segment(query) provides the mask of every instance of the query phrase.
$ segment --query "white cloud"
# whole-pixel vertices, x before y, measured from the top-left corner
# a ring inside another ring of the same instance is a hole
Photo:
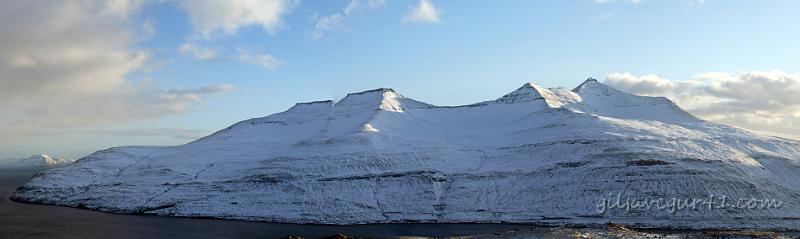
[[[275,70],[279,68],[283,65],[283,62],[276,58],[268,54],[261,53],[257,54],[249,53],[245,52],[241,52],[232,58],[233,59],[239,62],[258,65],[270,70]]]
[[[654,95],[666,94],[675,90],[676,86],[674,82],[659,77],[654,75],[635,76],[629,73],[612,73],[607,76],[605,82],[620,89],[624,89],[630,92],[635,92],[639,94]]]
[[[86,127],[155,118],[186,112],[190,104],[201,100],[207,95],[226,91],[227,86],[217,86],[197,89],[193,92],[172,91],[158,88],[151,79],[133,83],[124,78],[131,73],[148,67],[149,52],[135,47],[141,33],[141,25],[131,18],[142,8],[141,1],[66,1],[50,2],[28,1],[0,1],[0,36],[0,113],[0,138],[21,137],[57,129],[76,127]]]
[[[217,53],[215,49],[201,47],[195,44],[190,43],[186,43],[181,45],[177,50],[181,53],[190,55],[197,59],[202,60],[211,60],[217,58]]]
[[[144,4],[144,0],[115,0],[117,1],[111,0],[113,1],[104,1],[104,6],[102,9],[101,14],[110,16],[117,17],[128,20],[129,16],[139,11]]]
[[[141,30],[145,37],[153,37],[156,33],[155,21],[152,19],[148,19],[144,21],[143,21],[141,25]]]
[[[282,61],[266,53],[253,53],[243,49],[237,49],[236,53],[224,55],[218,53],[218,50],[206,47],[202,47],[192,43],[184,43],[177,49],[181,53],[189,55],[199,60],[208,61],[231,61],[260,66],[270,70],[275,70],[279,68],[283,65]]]
[[[236,87],[232,85],[228,84],[218,84],[220,85],[206,86],[195,89],[185,89],[181,88],[171,89],[166,92],[167,94],[180,95],[197,95],[198,98],[201,95],[219,93],[223,93],[235,91]]]
[[[311,34],[314,39],[319,39],[324,37],[327,32],[343,28],[345,22],[347,18],[356,12],[363,9],[373,9],[385,5],[386,1],[384,0],[351,0],[351,2],[340,12],[319,18]]]
[[[328,16],[321,17],[317,22],[312,33],[312,37],[315,39],[319,39],[324,37],[327,32],[335,29],[339,29],[343,27],[344,15],[340,13],[336,13]]]
[[[356,11],[358,11],[364,9],[374,9],[378,7],[384,6],[386,4],[386,0],[351,0],[351,1],[343,11],[344,15],[350,15]]]
[[[418,6],[412,7],[410,12],[404,17],[403,22],[416,23],[437,23],[441,22],[438,11],[434,5],[428,0],[420,0]]]
[[[669,97],[688,111],[702,118],[775,135],[800,138],[800,97],[796,97],[800,89],[800,74],[789,74],[778,71],[767,72],[757,71],[734,73],[713,72],[698,74],[687,80],[673,81],[661,78],[655,75],[635,76],[628,73],[614,73],[607,76],[605,82],[614,87],[627,92],[645,95],[657,95]]]
[[[237,32],[240,28],[253,25],[259,26],[269,33],[274,33],[282,24],[282,16],[290,11],[291,8],[295,5],[295,1],[289,0],[229,0],[225,1],[215,0],[183,0],[181,6],[186,12],[190,22],[196,34],[205,38],[210,38],[216,35],[231,35]]]
[[[226,36],[235,34],[240,28],[251,26],[259,26],[268,33],[273,33],[283,25],[282,17],[286,14],[297,4],[297,0],[230,0],[226,1],[210,0],[181,0],[181,6],[186,12],[195,35],[207,40],[217,36]],[[200,60],[211,61],[215,60],[224,61],[234,61],[249,64],[255,64],[271,70],[279,69],[284,64],[280,60],[266,53],[253,53],[240,50],[235,54],[227,54],[211,47],[203,47],[193,43],[186,43],[179,46],[178,51]]]

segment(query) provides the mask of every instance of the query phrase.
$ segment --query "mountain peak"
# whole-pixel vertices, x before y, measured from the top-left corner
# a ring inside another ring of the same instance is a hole
[[[606,91],[612,90],[613,91],[619,91],[615,89],[606,85],[591,77],[589,77],[582,83],[572,90],[574,92],[580,92],[584,90],[585,89],[600,89]]]
[[[509,104],[521,102],[529,102],[539,100],[544,100],[543,91],[547,90],[535,84],[529,82],[524,84],[517,89],[495,100],[495,102],[505,104]]]
[[[352,93],[348,93],[346,97],[352,95],[361,95],[365,94],[382,93],[397,93],[394,89],[390,88],[378,88],[376,89],[368,90],[360,92]]]
[[[29,158],[34,159],[40,160],[43,163],[48,166],[50,166],[58,164],[58,162],[51,157],[47,155],[43,154],[38,154],[40,155],[34,155]]]
[[[349,93],[342,99],[334,104],[334,107],[340,108],[343,107],[348,109],[357,108],[363,108],[378,109],[390,111],[401,111],[403,110],[398,100],[404,98],[404,97],[391,88],[380,88],[356,93]]]
[[[58,158],[53,158],[45,154],[37,154],[24,158],[8,159],[0,160],[0,168],[27,168],[50,167],[57,167],[67,165],[73,162],[73,160]]]
[[[305,102],[297,103],[287,111],[295,112],[299,112],[316,111],[322,109],[330,109],[333,105],[334,104],[332,100],[322,100],[324,101],[319,101]]]
[[[407,98],[393,89],[389,88],[380,88],[376,89],[355,93],[348,93],[345,97],[334,104],[334,108],[349,111],[356,110],[359,112],[374,110],[398,112],[404,112],[406,107],[416,108],[421,107],[430,107],[432,105]]]
[[[73,162],[73,160],[60,158],[55,158],[45,154],[40,154],[36,155],[32,155],[32,156],[28,158],[30,162],[38,162],[48,167],[61,166],[66,165]]]

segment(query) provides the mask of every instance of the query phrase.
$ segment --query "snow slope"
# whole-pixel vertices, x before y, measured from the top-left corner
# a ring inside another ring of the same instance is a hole
[[[666,98],[637,96],[621,92],[590,79],[571,91],[563,88],[548,89],[529,83],[495,100],[454,107],[435,106],[407,98],[388,88],[349,94],[338,102],[328,101],[301,103],[284,112],[240,122],[197,141],[174,147],[118,147],[96,152],[67,167],[51,169],[35,177],[10,197],[16,201],[52,204],[114,212],[301,223],[347,224],[400,222],[526,222],[552,224],[596,224],[611,221],[645,227],[716,228],[797,228],[800,224],[800,142],[753,134],[736,128],[700,120],[688,114]],[[780,201],[780,207],[744,208],[736,206],[671,210],[664,208],[609,208],[605,202],[619,197],[623,199],[678,199],[724,197],[728,200],[759,198]]]
[[[58,167],[65,166],[73,162],[73,160],[67,159],[57,158],[53,158],[49,156],[44,154],[34,155],[26,158],[22,158],[6,159],[0,160],[0,168],[35,168]]]

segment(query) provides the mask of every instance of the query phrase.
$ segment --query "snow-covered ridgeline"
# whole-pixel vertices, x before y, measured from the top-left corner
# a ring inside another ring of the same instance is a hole
[[[349,94],[338,102],[324,101],[297,104],[287,111],[260,118],[245,120],[195,142],[173,147],[118,147],[96,152],[67,167],[49,170],[28,182],[12,196],[13,200],[89,208],[103,211],[303,223],[347,224],[393,222],[530,222],[560,224],[571,223],[605,223],[609,220],[642,226],[708,228],[760,227],[781,228],[800,226],[800,142],[757,135],[735,128],[694,118],[664,97],[644,97],[624,93],[590,79],[574,89],[545,88],[529,83],[497,99],[464,106],[440,107],[409,99],[388,88]],[[780,208],[714,208],[705,210],[621,209],[598,210],[598,205],[618,195],[622,198],[672,199],[705,198],[712,195],[733,199],[765,198],[782,202]]]

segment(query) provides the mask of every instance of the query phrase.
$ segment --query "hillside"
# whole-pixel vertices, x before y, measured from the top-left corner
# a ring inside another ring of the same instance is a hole
[[[401,222],[526,222],[552,224],[602,224],[611,221],[645,227],[696,228],[797,228],[800,224],[800,142],[764,136],[693,117],[666,98],[637,96],[625,93],[590,79],[574,89],[548,88],[529,83],[497,99],[456,107],[435,106],[407,98],[394,90],[385,88],[350,94],[340,100],[299,103],[284,112],[243,121],[189,144],[169,147],[118,147],[96,152],[66,167],[50,169],[38,175],[11,196],[14,201],[61,205],[113,212],[301,223],[346,224]],[[715,205],[699,204],[694,209],[646,208],[613,208],[605,203],[618,198],[668,202],[672,200],[709,199]],[[781,204],[774,207],[752,208],[745,203],[751,199],[767,199]]]

